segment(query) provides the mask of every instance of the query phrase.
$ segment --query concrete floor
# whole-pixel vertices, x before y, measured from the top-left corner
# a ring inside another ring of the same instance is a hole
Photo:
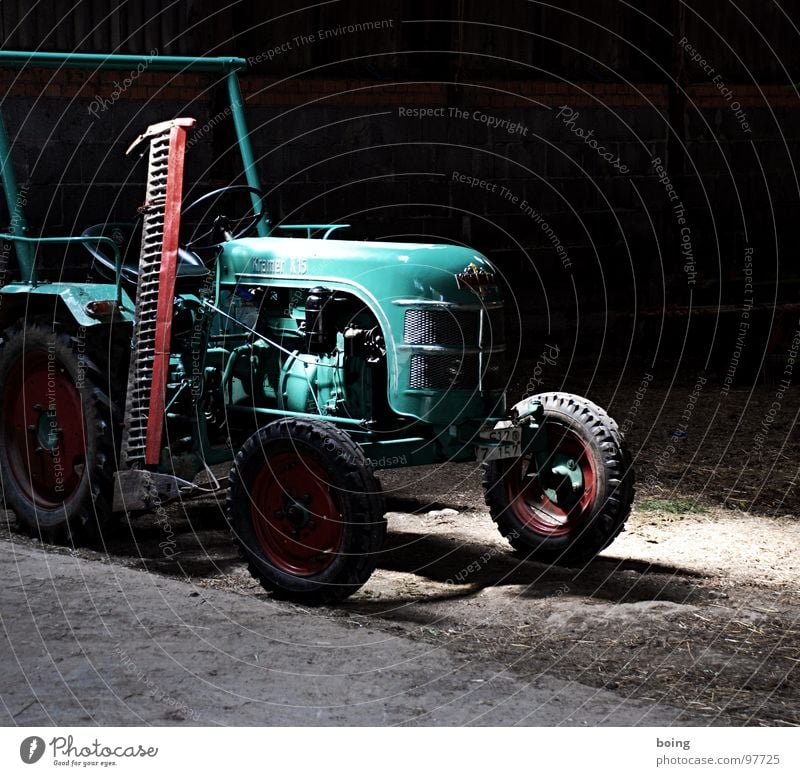
[[[468,656],[312,610],[234,592],[197,588],[188,582],[22,544],[13,540],[0,542],[0,613],[1,725],[10,725],[452,725],[649,725],[702,724],[703,720],[677,709],[637,700],[543,674],[531,683],[505,671],[501,664],[471,660]]]

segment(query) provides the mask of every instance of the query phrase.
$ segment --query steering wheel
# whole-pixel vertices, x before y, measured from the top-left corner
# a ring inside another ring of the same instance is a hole
[[[232,219],[220,212],[212,213],[212,206],[207,208],[192,233],[190,241],[182,241],[183,247],[194,250],[199,250],[217,247],[221,242],[243,237],[261,220],[264,214],[263,201],[266,195],[261,191],[253,187],[242,185],[233,185],[213,190],[198,198],[182,209],[182,218],[192,211],[197,209],[204,203],[227,195],[244,193],[257,195],[261,204],[259,210],[252,215],[242,217],[238,219]],[[207,224],[207,219],[214,214],[213,220],[208,229],[203,229]],[[209,236],[214,236],[211,242],[203,243]],[[255,209],[255,204],[250,206]]]

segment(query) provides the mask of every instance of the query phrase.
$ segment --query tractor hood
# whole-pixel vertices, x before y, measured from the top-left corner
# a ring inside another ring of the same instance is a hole
[[[354,295],[373,311],[383,331],[388,359],[389,403],[397,414],[419,418],[432,425],[456,423],[460,417],[484,417],[496,411],[498,400],[489,396],[488,379],[491,370],[494,383],[503,370],[497,356],[502,350],[502,298],[497,271],[485,257],[470,248],[441,244],[370,242],[266,237],[234,240],[224,244],[220,260],[220,281],[223,288],[264,286],[309,289],[320,286]],[[445,323],[452,320],[458,332],[468,332],[469,341],[452,342],[452,334],[441,338],[435,333],[446,309]],[[458,382],[449,381],[450,372],[458,373]]]
[[[390,304],[396,300],[412,298],[429,301],[472,304],[479,300],[494,301],[500,299],[496,270],[484,256],[469,248],[443,244],[401,243],[265,237],[234,240],[224,245],[221,258],[223,283],[256,283],[267,278],[270,285],[313,286],[325,285],[334,289],[361,291],[357,295],[382,305]]]

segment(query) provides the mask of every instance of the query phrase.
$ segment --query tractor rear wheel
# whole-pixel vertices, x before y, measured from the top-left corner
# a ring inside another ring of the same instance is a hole
[[[386,534],[383,498],[380,487],[362,450],[347,434],[327,422],[301,419],[282,419],[261,428],[250,437],[237,454],[231,471],[227,504],[228,518],[234,538],[248,563],[251,574],[267,589],[282,597],[309,604],[336,602],[352,594],[365,583],[373,571]]]
[[[0,359],[0,469],[7,506],[14,511],[22,528],[44,541],[74,543],[83,539],[95,539],[110,520],[115,456],[112,437],[110,402],[96,386],[95,366],[79,353],[74,339],[40,324],[30,324],[6,332]]]
[[[633,470],[616,423],[599,407],[585,398],[565,393],[547,393],[536,397],[542,402],[549,449],[547,469],[565,474],[554,474],[551,482],[539,477],[531,455],[524,455],[520,458],[492,461],[484,464],[484,485],[487,505],[500,531],[517,550],[535,559],[569,565],[585,562],[609,545],[621,531],[629,515],[634,491]]]

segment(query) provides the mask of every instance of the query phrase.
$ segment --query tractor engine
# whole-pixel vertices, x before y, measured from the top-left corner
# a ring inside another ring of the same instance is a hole
[[[236,321],[253,332],[252,341],[236,360],[231,375],[230,396],[234,405],[253,405],[299,413],[385,420],[389,412],[386,396],[386,350],[380,328],[372,313],[360,301],[349,295],[319,286],[310,289],[240,288],[230,295],[229,308]]]

